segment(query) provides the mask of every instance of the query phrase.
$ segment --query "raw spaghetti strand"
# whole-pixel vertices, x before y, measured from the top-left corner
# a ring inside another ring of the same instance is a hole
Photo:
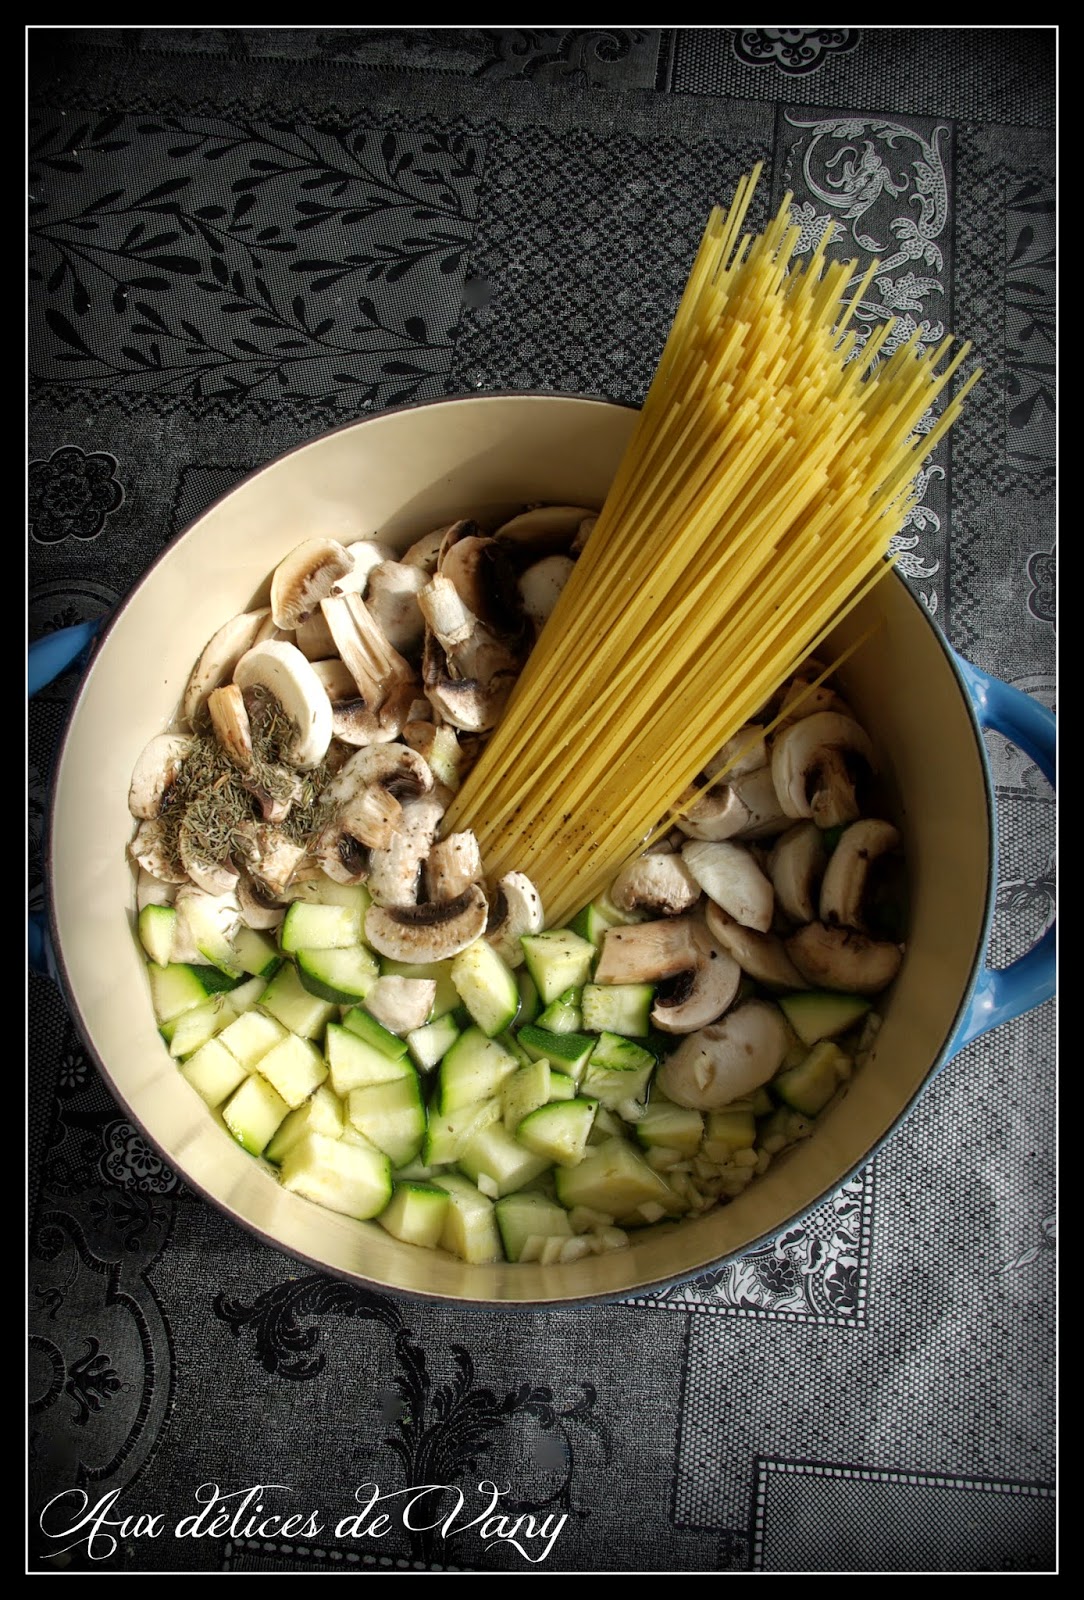
[[[789,196],[759,237],[741,233],[760,169],[741,181],[729,211],[712,210],[647,397],[595,528],[525,666],[503,717],[446,816],[447,829],[473,828],[491,872],[524,871],[538,886],[551,924],[562,922],[610,883],[620,866],[687,804],[697,774],[889,568],[888,547],[915,501],[917,467],[955,420],[975,372],[925,435],[916,432],[970,350],[947,339],[932,352],[922,350],[920,329],[892,349],[893,324],[878,324],[861,342],[853,320],[877,265],[857,276],[857,262],[827,262],[825,234],[804,265],[793,260],[800,231],[790,223]]]

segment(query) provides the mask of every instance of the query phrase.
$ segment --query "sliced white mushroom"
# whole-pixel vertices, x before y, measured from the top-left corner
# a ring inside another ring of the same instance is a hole
[[[526,875],[511,871],[497,881],[491,900],[488,920],[484,937],[510,967],[515,968],[523,964],[525,957],[520,941],[523,935],[541,932],[544,927],[543,903],[537,889]]]
[[[708,788],[686,812],[675,819],[678,827],[689,837],[714,841],[735,838],[761,838],[780,833],[790,825],[791,819],[781,805],[775,789],[770,766],[765,765],[742,773]]]
[[[356,748],[379,742],[385,735],[380,713],[371,712],[359,694],[354,678],[339,657],[312,661],[312,666],[323,684],[330,700],[332,709],[333,738]]]
[[[474,883],[483,883],[484,871],[480,848],[475,834],[469,830],[463,830],[433,843],[423,868],[428,899],[439,902],[455,899]]]
[[[821,712],[833,712],[853,719],[851,708],[838,694],[825,683],[810,689],[805,681],[798,680],[789,685],[783,695],[780,706],[781,717],[776,724],[777,731],[805,717]]]
[[[272,575],[270,595],[272,616],[277,627],[286,630],[295,629],[315,611],[322,600],[331,594],[334,583],[352,570],[353,558],[341,542],[328,538],[312,538],[301,542],[277,565]]]
[[[717,941],[738,963],[744,972],[754,981],[775,992],[807,989],[809,985],[790,959],[780,938],[770,933],[757,931],[738,922],[713,903],[708,903],[705,920],[709,931]]]
[[[578,533],[584,520],[598,515],[589,508],[569,505],[541,505],[520,513],[499,526],[493,536],[509,548],[522,548],[537,556],[558,552],[567,552]]]
[[[217,630],[205,646],[188,680],[182,702],[183,716],[193,727],[211,690],[230,680],[241,657],[257,643],[269,624],[273,626],[270,608],[264,607],[235,616]]]
[[[778,733],[772,743],[771,773],[779,801],[787,815],[794,818],[811,817],[822,829],[855,821],[861,813],[856,790],[856,769],[862,764],[868,772],[874,769],[873,747],[863,728],[851,718],[827,710],[803,717]]]
[[[324,803],[337,808],[347,803],[361,790],[378,787],[400,800],[414,798],[430,792],[434,786],[434,776],[428,764],[418,752],[404,744],[392,741],[378,746],[362,749],[352,753],[323,790]]]
[[[391,1032],[401,1037],[427,1023],[435,999],[436,979],[386,975],[378,978],[365,995],[365,1009],[374,1019]]]
[[[903,953],[900,946],[890,941],[877,941],[851,929],[825,926],[822,922],[813,922],[800,929],[785,942],[786,953],[812,986],[848,993],[867,995],[878,993],[893,981],[902,962]]]
[[[153,819],[161,813],[167,793],[177,778],[185,760],[193,748],[196,741],[190,736],[174,734],[160,734],[153,737],[143,749],[134,769],[130,785],[128,801],[132,815],[141,819]]]
[[[448,959],[463,950],[484,932],[488,911],[485,894],[480,885],[473,884],[456,900],[405,905],[371,905],[365,917],[365,938],[371,948],[390,959],[419,963]]]
[[[384,562],[396,562],[395,550],[389,545],[375,539],[353,541],[345,547],[351,557],[353,564],[350,571],[334,582],[331,589],[332,597],[349,592],[365,595],[370,574],[375,567]]]
[[[283,896],[295,873],[306,858],[306,850],[274,824],[252,820],[241,823],[233,833],[238,853],[256,884],[259,891],[269,898],[278,898]]]
[[[733,841],[712,841],[692,840],[683,845],[682,858],[692,877],[709,898],[744,925],[765,933],[770,928],[774,909],[774,890],[748,849]]]
[[[376,619],[388,641],[399,652],[408,657],[417,655],[424,641],[425,623],[418,601],[419,592],[427,582],[426,574],[417,566],[389,559],[371,568],[365,593],[365,606]]]
[[[869,932],[864,909],[871,866],[876,861],[898,848],[900,837],[898,830],[889,822],[877,819],[859,819],[844,830],[828,862],[821,885],[819,902],[820,920],[827,925],[842,925],[863,932]]]
[[[264,767],[258,779],[254,771],[241,772],[239,776],[244,786],[257,802],[261,818],[264,822],[281,823],[288,816],[293,804],[301,799],[303,794],[303,779],[293,768],[281,765]]]
[[[311,663],[315,663],[329,659],[335,659],[342,663],[337,653],[337,645],[322,609],[318,608],[296,628],[292,640]],[[351,693],[356,694],[356,686],[352,686]]]
[[[436,529],[414,541],[400,559],[407,564],[418,566],[429,576],[436,572],[441,551],[446,537],[454,524],[449,524]]]
[[[594,976],[596,983],[655,982],[695,967],[699,958],[696,923],[690,915],[651,921],[608,929],[605,933]]]
[[[327,691],[332,705],[333,737],[346,745],[357,748],[399,739],[414,702],[414,684],[409,682],[394,685],[377,712],[372,712],[358,693],[356,683],[342,661],[336,658],[332,661],[320,661],[312,663]]]
[[[695,968],[661,981],[656,989],[651,1017],[653,1025],[663,1032],[674,1034],[690,1033],[717,1020],[733,1004],[742,976],[740,965],[712,937],[707,929],[697,926],[694,936],[700,955]]]
[[[485,732],[497,724],[518,675],[521,658],[468,611],[451,583],[436,575],[418,597],[428,625],[422,660],[423,681],[428,699],[442,719],[464,732]]]
[[[177,833],[177,844],[181,863],[192,882],[211,897],[232,894],[237,882],[238,870],[229,859],[215,859],[197,837],[186,819],[182,819]]]
[[[710,778],[725,772],[729,780],[763,768],[769,763],[764,727],[758,723],[747,723],[728,739],[705,765],[705,775]]]
[[[269,898],[253,878],[242,872],[239,876],[235,891],[242,922],[248,927],[256,930],[267,931],[277,928],[283,922],[286,906]]]
[[[790,920],[800,924],[815,920],[817,913],[817,899],[828,856],[822,831],[810,820],[803,820],[793,825],[775,841],[769,860],[769,872],[779,907]]]
[[[509,555],[495,539],[482,534],[474,523],[460,523],[449,532],[438,568],[438,576],[453,585],[467,610],[476,618],[499,635],[517,635],[522,631],[523,617],[522,599]]]
[[[664,1094],[677,1104],[699,1110],[720,1110],[736,1099],[749,1094],[771,1079],[781,1066],[789,1045],[788,1030],[779,1008],[764,1001],[748,1000],[729,1011],[718,1021],[688,1036],[658,1068],[657,1083]]]
[[[670,851],[651,851],[626,864],[618,873],[610,888],[610,898],[618,909],[627,912],[644,912],[653,918],[675,916],[691,909],[700,898],[700,885],[681,856]]]
[[[181,884],[187,882],[187,873],[177,860],[160,819],[150,818],[141,820],[128,847],[129,855],[143,870],[161,882]]]
[[[158,878],[141,866],[137,874],[136,893],[136,911],[142,911],[147,905],[174,905],[179,885]]]
[[[418,899],[421,867],[431,848],[447,803],[447,793],[441,789],[407,801],[403,805],[403,826],[393,836],[388,847],[371,850],[367,883],[374,902],[384,907],[404,907],[414,905]]]
[[[242,690],[260,688],[273,696],[297,731],[285,756],[297,767],[306,770],[318,765],[327,751],[333,732],[331,704],[320,679],[297,647],[285,642],[268,641],[252,648],[239,660],[234,672],[234,681]]]
[[[537,637],[552,612],[575,566],[575,562],[569,555],[553,554],[532,564],[519,576],[519,586],[525,611]]]

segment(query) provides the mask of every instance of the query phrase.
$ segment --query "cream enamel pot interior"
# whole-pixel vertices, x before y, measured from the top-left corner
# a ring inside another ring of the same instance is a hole
[[[55,774],[47,859],[54,966],[86,1043],[118,1098],[176,1171],[245,1228],[320,1269],[402,1293],[477,1304],[599,1301],[692,1276],[776,1233],[840,1184],[890,1132],[940,1065],[969,1038],[1044,999],[1053,987],[1053,934],[1006,974],[985,969],[984,954],[997,879],[992,789],[979,726],[1008,707],[1009,733],[1053,775],[1053,718],[1033,701],[960,663],[902,580],[889,574],[831,643],[844,645],[875,621],[877,630],[842,670],[845,693],[877,745],[906,846],[913,912],[904,965],[893,990],[878,1003],[885,1019],[874,1053],[806,1142],[789,1151],[734,1202],[693,1222],[657,1225],[634,1235],[631,1248],[565,1265],[468,1265],[443,1254],[398,1243],[378,1226],[331,1213],[282,1190],[269,1169],[235,1144],[180,1075],[155,1028],[142,953],[134,932],[134,876],[125,851],[133,830],[126,796],[135,761],[150,737],[170,724],[199,649],[225,619],[265,598],[271,568],[296,542],[320,532],[347,542],[376,533],[399,547],[458,515],[494,518],[533,500],[600,505],[632,428],[634,411],[602,400],[554,395],[473,395],[381,413],[318,438],[254,473],[174,540],[107,625],[77,694]]]

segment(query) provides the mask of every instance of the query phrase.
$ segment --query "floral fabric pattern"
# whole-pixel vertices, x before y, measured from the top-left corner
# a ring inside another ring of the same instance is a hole
[[[771,64],[787,75],[802,75],[815,72],[830,56],[855,50],[861,42],[859,31],[846,28],[771,28],[740,29],[734,43],[734,51],[739,60],[754,66]]]
[[[30,527],[33,538],[43,544],[57,544],[70,536],[80,540],[93,539],[101,533],[107,517],[120,506],[124,498],[123,488],[115,476],[118,464],[114,457],[103,452],[88,454],[75,445],[54,451],[48,461],[32,461],[29,466],[28,501]]]

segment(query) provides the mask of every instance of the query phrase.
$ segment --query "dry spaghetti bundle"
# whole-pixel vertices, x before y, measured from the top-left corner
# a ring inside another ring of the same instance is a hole
[[[919,347],[920,330],[888,354],[892,324],[879,325],[862,344],[848,324],[876,266],[845,301],[857,263],[826,261],[827,234],[804,264],[793,258],[800,229],[789,225],[790,195],[761,236],[741,234],[759,169],[741,182],[728,212],[712,211],[643,409],[596,525],[525,667],[503,718],[448,814],[446,828],[473,827],[490,872],[524,871],[540,889],[550,925],[562,922],[607,885],[677,804],[708,760],[764,703],[841,617],[889,568],[888,547],[914,501],[917,467],[955,419],[976,371],[926,434],[915,431],[970,349],[948,338],[933,351]]]

